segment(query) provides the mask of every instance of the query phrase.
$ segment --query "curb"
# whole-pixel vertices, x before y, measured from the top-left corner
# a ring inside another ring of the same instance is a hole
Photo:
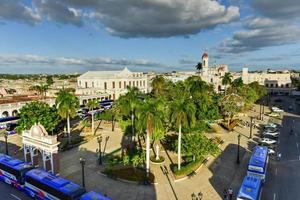
[[[142,185],[140,183],[135,181],[131,181],[119,178],[115,177],[117,178],[113,178],[109,176],[108,175],[103,173],[99,171],[97,173],[108,178],[118,181],[122,182],[127,183],[138,185]],[[156,182],[152,183],[149,184],[151,185],[158,185],[158,183]]]
[[[190,174],[192,173],[188,174],[188,175],[184,177],[179,179],[175,179],[174,175],[173,178],[174,176],[174,182],[178,182],[188,179]],[[197,173],[200,169],[205,163],[202,162],[202,163],[197,169],[192,172],[193,173]],[[207,160],[207,161],[211,158],[209,157],[208,157],[203,160]]]

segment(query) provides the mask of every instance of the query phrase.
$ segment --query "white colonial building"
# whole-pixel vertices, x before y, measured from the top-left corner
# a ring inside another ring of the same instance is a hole
[[[276,71],[270,70],[259,72],[248,72],[248,68],[243,68],[241,77],[242,77],[244,83],[246,84],[257,81],[260,85],[264,85],[267,89],[270,94],[279,94],[277,93],[286,94],[290,94],[293,89],[294,91],[294,87],[292,86],[291,75],[289,71],[287,70],[278,70]]]
[[[223,64],[219,65],[217,65],[209,66],[209,57],[207,52],[205,52],[202,56],[202,69],[200,72],[201,79],[208,83],[214,85],[216,91],[220,91],[225,88],[224,87],[222,84],[222,76],[224,76],[226,72],[229,72],[228,67],[228,66]]]
[[[133,87],[137,87],[141,91],[145,93],[148,92],[148,86],[147,75],[142,72],[133,72],[129,70],[125,67],[122,71],[89,71],[85,73],[78,77],[77,82],[76,94],[82,96],[86,95],[88,96],[92,95],[104,97],[104,96],[110,99],[117,99],[121,95],[127,93],[127,86]]]

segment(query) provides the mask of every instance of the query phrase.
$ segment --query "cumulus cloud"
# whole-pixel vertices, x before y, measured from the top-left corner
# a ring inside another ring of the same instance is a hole
[[[19,1],[15,0],[1,0],[0,3],[0,23],[2,20],[2,23],[6,21],[13,21],[20,22],[28,24],[33,25],[40,21],[41,19],[40,15],[33,9],[31,8],[26,6]]]
[[[254,8],[254,9],[258,10],[261,14],[267,17],[274,18],[286,18],[284,19],[296,18],[300,17],[300,5],[299,0],[253,0],[252,4]]]
[[[61,0],[34,0],[34,4],[40,14],[41,15],[46,17],[50,20],[54,21],[61,24],[72,24],[76,26],[82,26],[83,24],[83,17],[82,12],[71,7],[66,6]]]
[[[165,37],[196,34],[202,30],[212,28],[220,24],[224,24],[229,23],[239,18],[239,8],[235,6],[226,7],[219,2],[214,0],[124,0],[120,1],[98,0],[34,0],[30,9],[19,2],[22,0],[9,1],[11,0],[2,0],[0,5],[11,7],[9,11],[2,10],[2,15],[9,15],[3,19],[22,20],[31,24],[33,20],[33,10],[37,10],[39,17],[46,18],[60,24],[71,24],[77,26],[82,26],[84,22],[95,23],[101,28],[104,24],[105,29],[111,34],[126,38],[131,37]],[[22,17],[17,11],[23,9],[23,15],[28,15],[27,18]],[[0,9],[0,17],[1,15],[1,7]]]
[[[133,66],[156,67],[165,67],[165,65],[161,63],[151,61],[144,59],[132,59],[134,60],[126,59],[116,59],[108,57],[84,58],[86,59],[67,57],[52,58],[36,55],[0,55],[0,66],[17,65],[25,65],[30,66],[34,65],[45,66],[80,66],[87,67],[110,66],[110,68],[119,68],[123,66]]]
[[[220,52],[233,53],[239,53],[258,50],[264,47],[276,46],[295,43],[300,40],[299,36],[300,34],[300,29],[297,24],[292,22],[288,23],[284,20],[279,20],[270,18],[262,17],[254,17],[248,18],[243,22],[245,30],[241,31],[235,33],[232,38],[227,39],[220,44],[219,49]]]

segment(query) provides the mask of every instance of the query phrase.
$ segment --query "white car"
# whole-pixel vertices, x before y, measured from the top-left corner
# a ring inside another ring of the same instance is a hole
[[[269,135],[267,136],[279,137],[279,134],[281,133],[277,132],[264,131],[263,134],[264,136]]]
[[[270,155],[274,155],[275,154],[275,150],[268,148],[268,154]]]
[[[271,145],[272,144],[276,144],[277,142],[278,141],[271,139],[267,138],[263,138],[259,140],[260,143],[265,144]]]
[[[266,129],[271,128],[277,128],[277,124],[273,123],[269,123],[264,126]]]
[[[271,108],[273,112],[283,112],[283,110],[277,107],[273,107]]]

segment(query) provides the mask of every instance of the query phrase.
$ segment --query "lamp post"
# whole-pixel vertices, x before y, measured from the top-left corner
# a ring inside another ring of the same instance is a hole
[[[265,105],[264,107],[265,102],[265,98],[263,101],[262,113],[264,116],[264,109]]]
[[[82,185],[84,189],[85,187],[85,183],[84,170],[84,166],[86,162],[85,158],[80,157],[80,159],[79,160],[82,167]]]
[[[236,161],[238,165],[240,162],[239,154],[240,150],[240,139],[241,135],[239,133],[238,138],[238,144],[237,157],[237,161]]]
[[[262,108],[261,101],[260,103],[260,115],[259,119],[261,120]]]
[[[252,137],[252,133],[253,121],[253,117],[251,115],[250,120],[250,140]]]
[[[8,136],[7,132],[4,133],[5,143],[5,150],[7,156],[8,154],[8,143],[7,139],[8,141]]]
[[[98,137],[97,136],[97,140],[99,145],[99,165],[102,165],[102,154],[101,150],[102,136]]]

